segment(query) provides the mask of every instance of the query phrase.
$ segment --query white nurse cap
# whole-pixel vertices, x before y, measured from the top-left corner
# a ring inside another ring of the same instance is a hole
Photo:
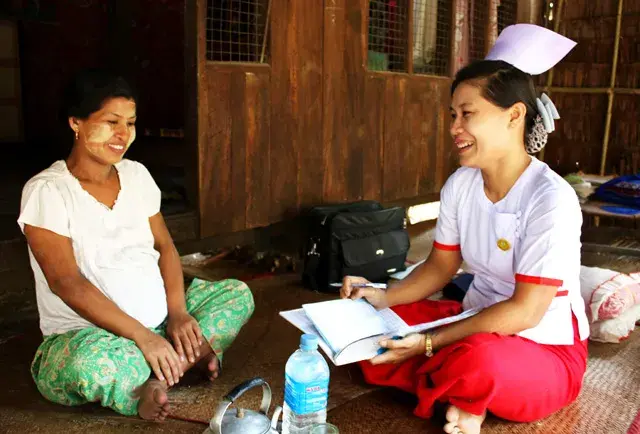
[[[484,60],[502,60],[531,75],[536,75],[545,72],[553,67],[575,47],[576,42],[546,28],[531,24],[516,24],[507,27],[502,31],[492,48]]]

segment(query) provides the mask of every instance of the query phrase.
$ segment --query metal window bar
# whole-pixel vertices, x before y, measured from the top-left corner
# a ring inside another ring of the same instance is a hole
[[[445,76],[449,74],[449,63],[451,26],[452,22],[451,1],[447,0],[413,0],[413,43],[412,52],[414,73]]]
[[[407,33],[408,9],[406,0],[369,0],[368,50],[368,69],[380,71],[406,71],[407,49]]]
[[[269,53],[267,28],[269,0],[208,0],[207,5],[206,34],[207,60],[225,62],[268,62]]]
[[[504,28],[516,23],[517,19],[517,0],[501,0],[498,9],[498,34],[500,34]]]
[[[489,10],[489,0],[473,0],[469,5],[469,20],[471,24],[470,28],[469,43],[469,61],[483,60],[486,54],[487,27],[489,23],[489,18],[488,14]]]

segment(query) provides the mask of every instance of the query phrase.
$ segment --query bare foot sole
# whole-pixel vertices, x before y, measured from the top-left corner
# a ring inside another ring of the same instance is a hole
[[[219,362],[217,357],[213,352],[211,354],[205,357],[197,363],[198,368],[202,370],[206,376],[210,381],[214,381],[220,375],[220,371]]]
[[[447,422],[444,426],[444,432],[451,434],[480,434],[481,426],[486,416],[486,412],[482,415],[477,415],[466,412],[452,405],[450,405],[446,413],[446,418]]]
[[[138,414],[142,419],[160,422],[165,420],[169,413],[170,409],[167,393],[167,387],[165,383],[156,379],[149,379],[146,383],[141,386],[138,392],[140,399],[138,405]]]

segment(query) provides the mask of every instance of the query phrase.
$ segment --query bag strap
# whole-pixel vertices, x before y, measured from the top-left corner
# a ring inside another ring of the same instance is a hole
[[[319,266],[320,258],[320,254],[317,250],[317,242],[312,241],[311,249],[307,252],[307,256],[308,260],[305,269],[305,275],[307,276],[310,285],[313,290],[318,291],[319,286],[316,278],[316,274]]]

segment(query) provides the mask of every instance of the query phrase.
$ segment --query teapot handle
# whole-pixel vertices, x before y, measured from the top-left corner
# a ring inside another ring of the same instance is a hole
[[[233,388],[230,392],[225,395],[223,399],[229,400],[232,404],[236,400],[242,395],[249,390],[255,387],[263,386],[263,399],[265,395],[271,395],[271,391],[268,385],[265,380],[259,377],[255,377],[255,378],[248,380]],[[264,409],[264,398],[261,407],[261,412],[267,414],[270,403],[270,397]]]
[[[229,406],[242,395],[249,390],[255,387],[262,386],[263,394],[260,410],[262,414],[267,415],[270,405],[272,397],[272,393],[270,387],[266,381],[260,377],[256,377],[246,381],[237,386],[224,396],[216,411],[215,415],[210,424],[210,428],[213,430],[214,434],[222,434],[222,420]]]

